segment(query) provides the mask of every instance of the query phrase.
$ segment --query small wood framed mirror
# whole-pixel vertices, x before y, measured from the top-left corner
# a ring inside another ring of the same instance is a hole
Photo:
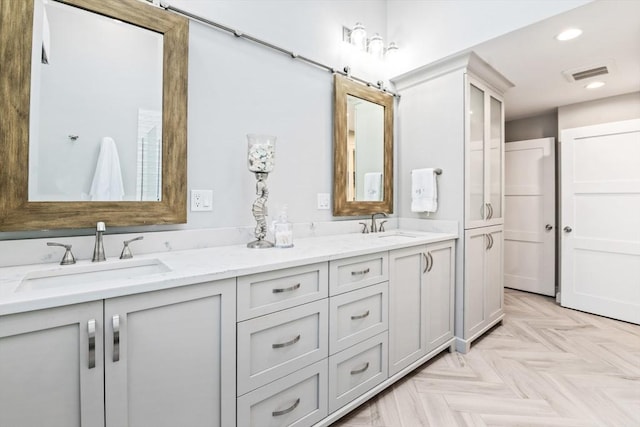
[[[333,215],[338,216],[368,215],[376,212],[393,213],[393,96],[337,74],[334,77],[334,171],[333,194]]]

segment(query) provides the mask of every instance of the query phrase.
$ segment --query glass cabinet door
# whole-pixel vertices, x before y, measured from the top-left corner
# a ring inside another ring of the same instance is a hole
[[[503,148],[503,125],[502,127],[503,107],[502,102],[490,95],[489,110],[490,108],[490,121],[488,151],[489,172],[488,183],[489,187],[488,192],[489,214],[489,219],[497,219],[502,218],[502,186],[503,178],[502,174]]]
[[[466,183],[469,193],[469,208],[467,220],[476,221],[485,219],[485,213],[484,203],[485,195],[485,116],[484,91],[471,84],[470,87],[469,99],[470,103],[469,108],[469,160],[468,164],[469,170],[469,182]]]
[[[504,147],[504,106],[501,97],[489,87],[472,77],[468,76],[466,100],[467,113],[465,131],[465,168],[465,228],[469,229],[479,227],[501,224],[503,220],[503,187],[504,173],[503,169]]]

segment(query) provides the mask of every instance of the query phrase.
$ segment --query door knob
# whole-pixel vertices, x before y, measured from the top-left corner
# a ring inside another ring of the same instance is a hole
[[[572,228],[568,226],[565,226],[563,230],[568,233],[572,232]]]
[[[545,228],[547,231],[551,231],[553,228],[553,226],[549,224],[548,223],[545,227]]]

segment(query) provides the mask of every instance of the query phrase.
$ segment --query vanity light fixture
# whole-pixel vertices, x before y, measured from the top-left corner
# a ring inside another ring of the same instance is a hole
[[[383,39],[377,32],[369,39],[367,39],[367,34],[364,25],[358,21],[352,29],[345,26],[342,28],[343,41],[349,43],[357,48],[358,50],[366,52],[379,59],[382,59],[386,57],[391,57],[397,53],[398,47],[395,42],[390,42],[388,46],[385,48]]]
[[[574,39],[578,37],[582,34],[582,30],[578,28],[570,28],[563,31],[556,36],[556,40],[561,41],[566,41]]]
[[[357,22],[354,27],[354,28],[349,31],[349,39],[350,43],[360,50],[365,52],[367,45],[367,36],[365,28],[361,22]]]
[[[594,81],[592,82],[591,82],[584,87],[587,89],[596,89],[604,86],[605,84],[605,82],[601,81]]]
[[[382,59],[384,55],[384,43],[382,38],[377,32],[369,41],[367,49],[368,53],[379,59]]]
[[[386,50],[385,57],[391,59],[396,55],[399,49],[396,43],[394,42],[390,42]]]

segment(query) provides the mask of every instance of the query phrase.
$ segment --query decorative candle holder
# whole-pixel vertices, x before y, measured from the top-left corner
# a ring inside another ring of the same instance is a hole
[[[265,239],[267,232],[267,227],[266,216],[268,215],[266,203],[268,196],[268,192],[266,181],[269,172],[273,170],[275,155],[275,145],[276,137],[265,135],[248,134],[248,169],[255,174],[257,180],[256,189],[257,198],[252,205],[252,212],[256,222],[255,234],[256,240],[246,244],[250,248],[269,248],[275,245]]]

